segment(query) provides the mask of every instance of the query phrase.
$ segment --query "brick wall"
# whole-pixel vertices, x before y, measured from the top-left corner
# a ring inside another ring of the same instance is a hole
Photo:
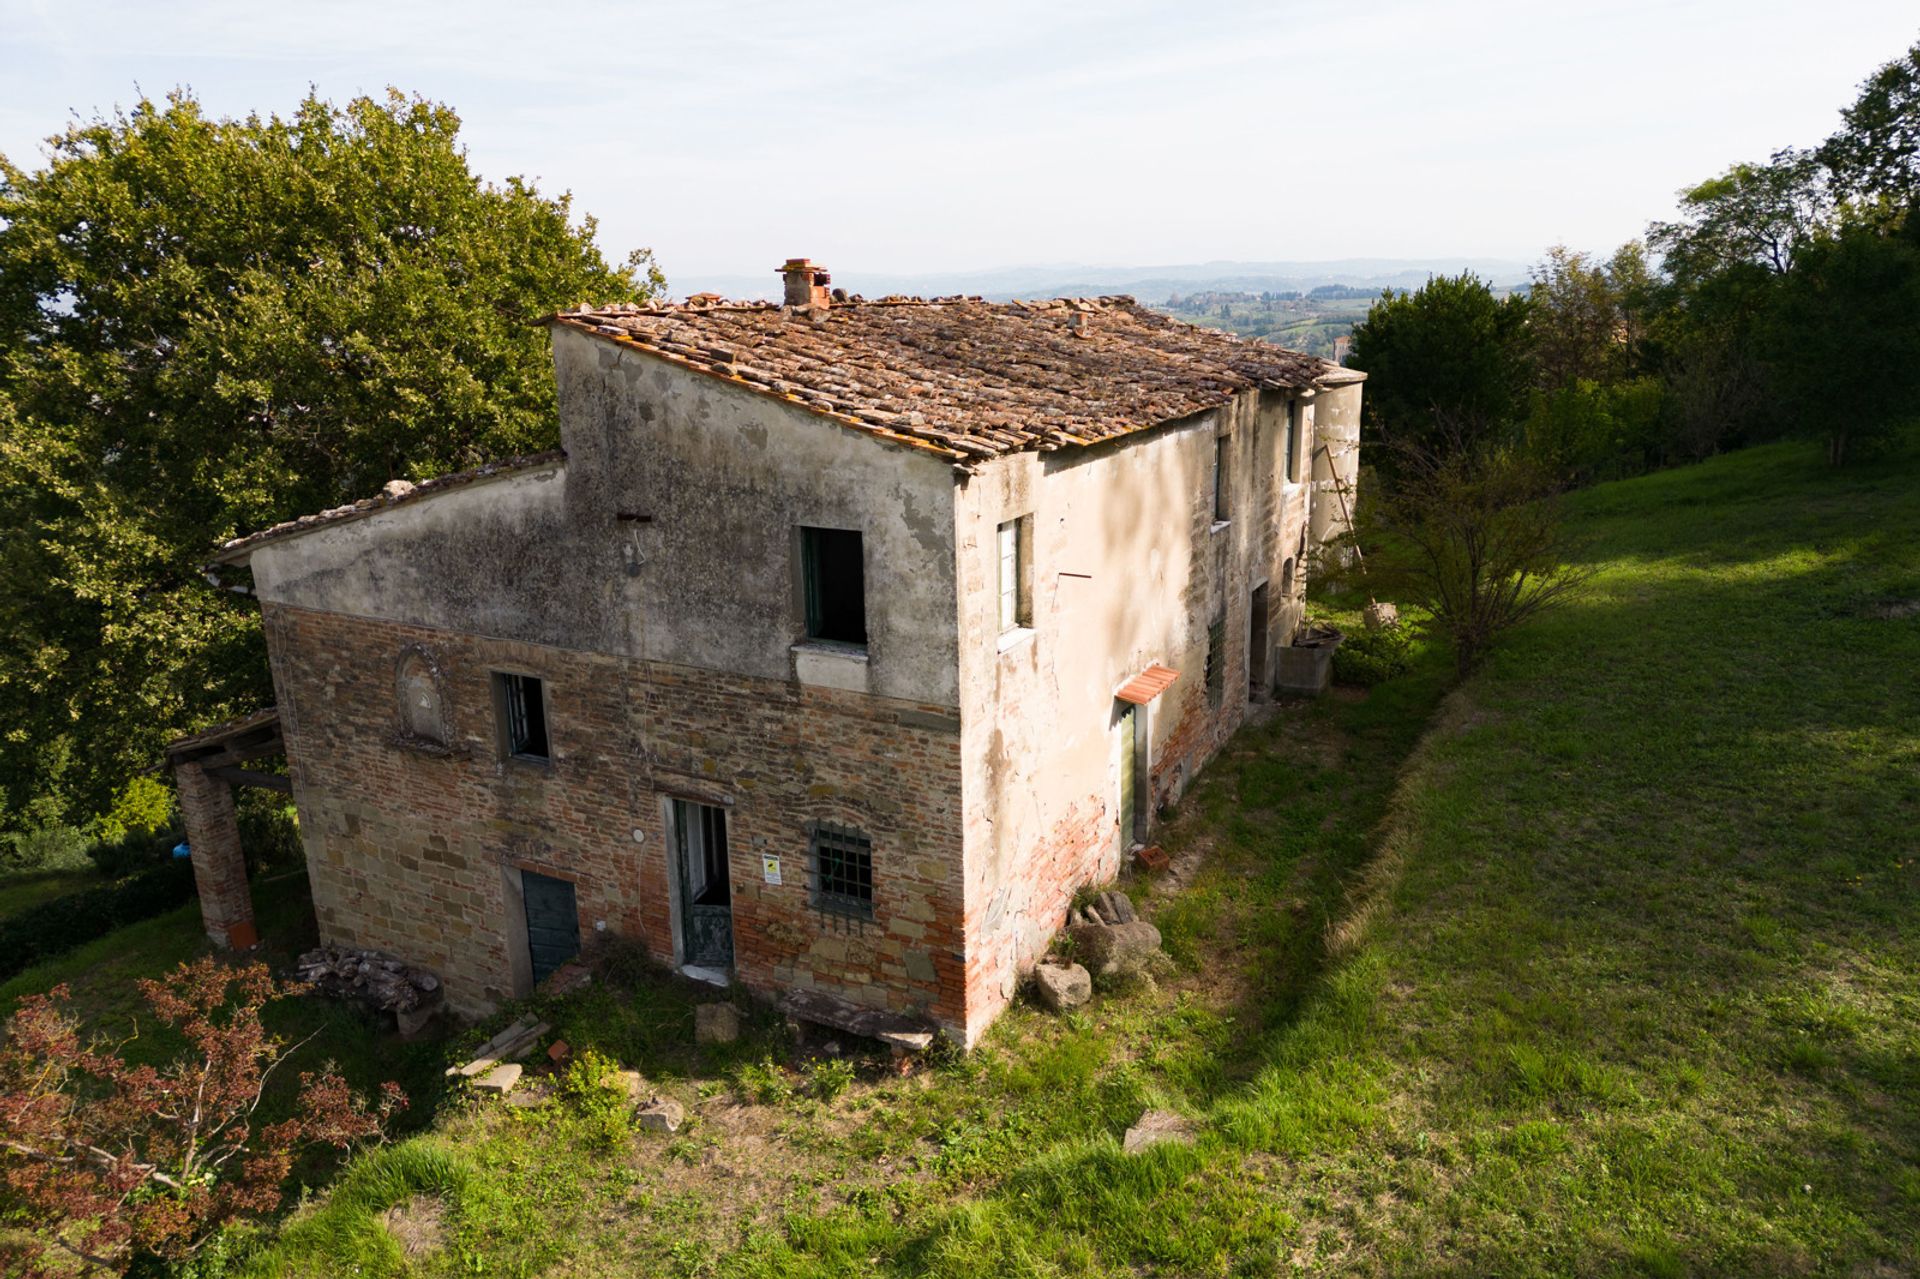
[[[321,929],[327,939],[393,951],[442,974],[454,1008],[475,1013],[526,990],[529,978],[515,879],[523,868],[574,882],[584,942],[597,928],[640,940],[661,962],[675,962],[665,799],[684,797],[727,807],[737,978],[759,993],[813,986],[867,1005],[924,1013],[958,1034],[965,1031],[959,731],[951,709],[271,604],[264,605],[273,668]],[[874,841],[874,921],[849,923],[810,906],[807,822],[817,820],[859,829]],[[546,680],[552,760],[547,766],[500,758],[491,677],[503,668]],[[443,749],[406,738],[398,706],[396,666],[405,653],[427,653],[440,679],[450,736]],[[762,859],[780,858],[782,885],[764,883]]]

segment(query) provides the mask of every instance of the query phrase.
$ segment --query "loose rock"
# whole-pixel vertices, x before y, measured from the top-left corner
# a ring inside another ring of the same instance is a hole
[[[656,1098],[638,1112],[637,1119],[640,1127],[646,1130],[673,1133],[680,1127],[684,1119],[684,1107],[674,1100]]]
[[[1136,975],[1150,971],[1156,956],[1160,953],[1161,935],[1154,925],[1145,921],[1136,920],[1130,923],[1109,926],[1085,925],[1070,930],[1076,957],[1082,960],[1093,974],[1104,977]]]
[[[519,1080],[523,1072],[523,1067],[516,1063],[508,1062],[496,1065],[485,1073],[474,1078],[473,1085],[477,1090],[504,1095],[511,1092]]]
[[[731,1003],[712,1003],[696,1006],[695,1038],[697,1043],[732,1043],[738,1039],[741,1027],[739,1013]]]
[[[1033,973],[1033,991],[1037,1001],[1052,1012],[1063,1013],[1086,1004],[1092,996],[1092,983],[1090,974],[1082,965],[1075,963],[1066,965],[1044,964],[1037,965]]]
[[[1123,1153],[1134,1154],[1155,1145],[1172,1142],[1191,1146],[1195,1137],[1195,1126],[1192,1121],[1174,1112],[1163,1110],[1151,1109],[1144,1112],[1135,1125],[1127,1130],[1123,1144]]]

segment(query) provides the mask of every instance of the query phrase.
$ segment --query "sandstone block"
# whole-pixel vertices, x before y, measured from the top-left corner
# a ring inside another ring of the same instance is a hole
[[[1151,1109],[1144,1112],[1137,1123],[1126,1131],[1123,1144],[1124,1154],[1135,1154],[1152,1146],[1169,1142],[1190,1145],[1195,1139],[1195,1126],[1192,1121],[1171,1111]]]
[[[1108,925],[1089,924],[1073,927],[1070,931],[1077,958],[1083,960],[1092,973],[1102,976],[1130,975],[1148,971],[1154,956],[1160,952],[1161,936],[1154,924],[1137,920],[1131,923]]]
[[[696,1006],[695,1038],[697,1043],[732,1043],[738,1039],[741,1027],[739,1012],[731,1003],[712,1003]]]
[[[638,1111],[637,1120],[643,1130],[671,1133],[676,1132],[684,1120],[684,1107],[674,1100],[656,1098]]]
[[[474,1088],[481,1091],[503,1095],[511,1092],[518,1082],[523,1072],[523,1067],[516,1063],[508,1062],[496,1065],[486,1072],[472,1079]]]
[[[1033,993],[1040,1004],[1055,1013],[1062,1013],[1086,1004],[1092,997],[1092,981],[1088,970],[1079,963],[1065,965],[1039,964],[1033,971]]]

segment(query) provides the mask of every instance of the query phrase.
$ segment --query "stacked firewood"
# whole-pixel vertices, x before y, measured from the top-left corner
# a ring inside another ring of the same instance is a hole
[[[355,998],[380,1011],[409,1012],[438,1002],[443,996],[438,976],[378,951],[327,944],[301,955],[296,963],[299,978],[314,985],[320,993],[339,998]]]

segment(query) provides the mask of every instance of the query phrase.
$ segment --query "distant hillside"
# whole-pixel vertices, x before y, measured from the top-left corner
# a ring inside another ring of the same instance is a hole
[[[1292,261],[1252,262],[1218,261],[1186,265],[1134,267],[1095,267],[1071,264],[1031,266],[985,271],[900,275],[867,272],[829,262],[835,286],[870,297],[898,294],[932,295],[967,294],[1002,300],[1015,298],[1131,294],[1145,303],[1160,304],[1175,296],[1202,293],[1305,293],[1331,286],[1357,290],[1369,296],[1387,288],[1414,289],[1434,274],[1455,274],[1468,269],[1500,287],[1524,283],[1528,266],[1522,262],[1494,259],[1442,258],[1429,260],[1351,259],[1314,262]],[[677,298],[701,290],[736,298],[775,298],[780,281],[771,268],[761,276],[736,276],[668,273],[672,292]]]

